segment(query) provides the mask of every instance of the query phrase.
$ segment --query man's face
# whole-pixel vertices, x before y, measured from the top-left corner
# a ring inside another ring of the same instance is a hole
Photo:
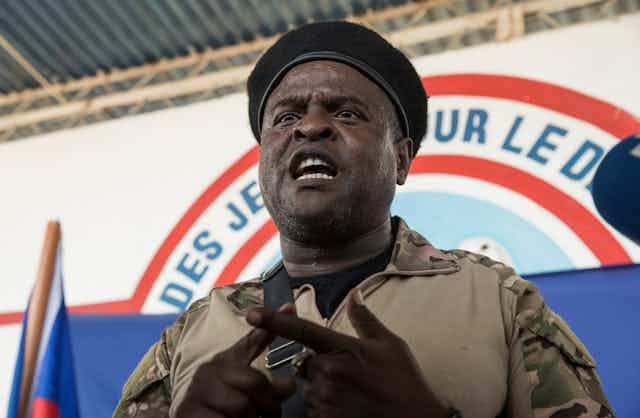
[[[387,96],[378,86],[354,69],[346,65],[330,61],[313,61],[295,67],[289,71],[267,101],[264,112],[260,151],[260,183],[265,203],[282,234],[297,241],[312,244],[322,244],[340,239],[350,239],[367,232],[383,223],[388,216],[396,185],[404,182],[410,162],[411,142],[408,138],[397,142],[401,135],[389,122],[395,119],[395,110]]]

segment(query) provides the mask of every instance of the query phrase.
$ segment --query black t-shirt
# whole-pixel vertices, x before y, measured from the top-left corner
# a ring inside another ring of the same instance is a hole
[[[365,279],[375,273],[382,271],[387,265],[391,257],[393,246],[390,246],[388,249],[369,260],[361,264],[340,272],[331,273],[308,277],[289,277],[290,285],[292,289],[298,288],[308,283],[314,287],[317,307],[323,318],[330,318],[347,294],[352,289]]]

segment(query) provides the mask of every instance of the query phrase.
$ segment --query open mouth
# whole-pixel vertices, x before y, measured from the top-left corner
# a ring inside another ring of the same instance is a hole
[[[325,157],[316,154],[314,155],[307,154],[305,155],[296,157],[291,167],[292,176],[296,180],[316,179],[329,180],[335,178],[338,172],[333,163]]]

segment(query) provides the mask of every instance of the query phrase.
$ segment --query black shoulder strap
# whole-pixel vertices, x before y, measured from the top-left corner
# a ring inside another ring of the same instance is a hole
[[[282,337],[277,337],[271,344],[267,356],[267,368],[271,371],[273,378],[281,378],[293,376],[295,372],[291,363],[293,356],[302,351],[304,347],[297,342],[288,340]],[[294,303],[292,289],[291,291],[288,274],[280,262],[280,269],[272,269],[263,275],[264,305],[269,308],[275,310],[279,309],[284,303]],[[306,418],[306,412],[302,390],[304,381],[296,377],[297,388],[296,393],[282,404],[282,418]]]

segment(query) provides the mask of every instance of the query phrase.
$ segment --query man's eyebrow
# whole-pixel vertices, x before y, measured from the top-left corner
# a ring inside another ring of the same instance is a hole
[[[301,107],[306,106],[311,97],[307,95],[288,95],[283,98],[279,99],[276,103],[268,107],[272,110],[276,109],[280,107],[290,107],[288,106]]]
[[[341,95],[337,96],[323,97],[322,101],[325,106],[329,108],[336,108],[346,104],[352,104],[361,107],[368,111],[368,105],[364,101],[359,98],[355,96],[349,95]]]

